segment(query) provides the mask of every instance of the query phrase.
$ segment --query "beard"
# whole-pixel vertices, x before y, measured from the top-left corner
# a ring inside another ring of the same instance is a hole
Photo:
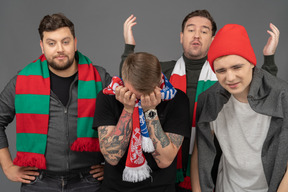
[[[53,60],[55,57],[51,60],[47,60],[48,65],[55,70],[62,71],[67,69],[71,67],[74,62],[74,56],[71,60],[67,55],[64,55],[68,58],[67,62],[60,64],[56,63],[58,62],[53,61]]]

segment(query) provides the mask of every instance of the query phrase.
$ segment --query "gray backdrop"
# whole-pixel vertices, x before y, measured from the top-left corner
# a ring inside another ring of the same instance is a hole
[[[107,0],[103,1],[99,0],[51,0],[47,1],[35,0],[11,0],[0,2],[0,24],[1,28],[0,43],[0,57],[1,61],[0,80],[0,91],[16,73],[16,72],[40,56],[41,52],[39,44],[38,26],[40,21],[45,15],[55,13],[62,12],[75,23],[76,35],[78,42],[78,49],[92,60],[94,64],[104,66],[111,75],[117,75],[118,71],[120,59],[124,47],[123,32],[123,23],[128,16],[133,13],[137,18],[137,24],[134,28],[134,32],[137,45],[136,51],[145,51],[155,54],[161,61],[168,60],[176,60],[182,55],[182,48],[179,40],[182,20],[190,11],[198,9],[206,9],[211,13],[215,20],[219,29],[229,23],[236,23],[245,26],[252,42],[258,61],[258,66],[262,65],[263,61],[262,50],[269,36],[266,31],[269,27],[269,21],[274,24],[281,30],[280,40],[276,55],[276,62],[279,69],[278,77],[287,80],[288,58],[287,50],[288,40],[288,27],[287,23],[288,15],[288,0],[244,0],[240,1],[222,0],[217,1],[213,0],[149,0],[142,1],[136,0]],[[3,192],[19,191],[20,184],[11,182],[6,178],[2,171],[0,171],[0,191]],[[7,134],[9,139],[10,149],[13,159],[15,156],[15,121],[7,127]]]

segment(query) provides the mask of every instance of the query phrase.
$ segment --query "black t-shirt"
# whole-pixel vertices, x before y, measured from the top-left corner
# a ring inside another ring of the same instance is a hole
[[[77,73],[69,77],[61,77],[55,74],[49,70],[50,77],[51,89],[56,95],[64,106],[66,106],[69,100],[70,90],[71,83],[73,82],[77,74]]]
[[[153,157],[150,153],[144,153],[144,154],[149,166],[152,170],[151,177],[141,182],[134,183],[130,182],[126,182],[122,180],[122,175],[125,165],[128,149],[125,154],[116,166],[112,166],[107,162],[105,162],[104,175],[104,179],[102,187],[102,191],[106,192],[111,191],[127,192],[132,191],[147,191],[151,192],[156,191],[174,192],[175,190],[176,168],[177,160],[176,156],[173,162],[169,167],[162,169],[159,168]],[[185,93],[178,89],[176,96],[171,101],[163,101],[156,107],[162,128],[166,132],[178,134],[186,137],[190,137],[189,114],[189,102]],[[96,108],[96,127],[107,125],[116,125],[119,119],[123,109],[123,105],[115,99],[115,96],[111,95],[104,95],[102,91],[97,95]]]

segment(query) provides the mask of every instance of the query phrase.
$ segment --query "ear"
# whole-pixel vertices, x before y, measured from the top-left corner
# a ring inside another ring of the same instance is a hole
[[[74,41],[75,51],[77,51],[77,40],[76,36]]]
[[[43,55],[44,53],[44,49],[42,40],[40,40],[40,45],[42,53]]]
[[[180,42],[182,45],[183,41],[183,32],[180,32]]]
[[[215,37],[216,36],[212,36],[212,41],[210,42],[214,42],[213,41]]]

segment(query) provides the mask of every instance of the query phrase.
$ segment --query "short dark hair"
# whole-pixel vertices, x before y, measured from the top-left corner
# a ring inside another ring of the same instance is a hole
[[[217,30],[217,26],[216,23],[213,18],[208,11],[204,9],[205,10],[196,10],[188,14],[184,19],[182,23],[182,32],[184,32],[185,26],[187,22],[190,18],[198,16],[206,18],[209,20],[210,20],[212,27],[212,36],[215,36]]]
[[[144,52],[139,52],[137,53],[133,53],[128,55],[123,64],[122,70],[122,74],[124,82],[127,81],[134,87],[134,89],[144,94],[150,94],[155,88],[155,87],[160,85],[161,75],[161,66],[159,61],[157,57],[151,54]]]
[[[56,13],[58,14],[48,15],[44,16],[40,23],[38,30],[41,40],[43,40],[43,32],[45,31],[47,32],[54,31],[60,28],[64,27],[68,27],[70,30],[74,38],[75,38],[75,34],[74,25],[72,21],[71,21],[61,13]]]

